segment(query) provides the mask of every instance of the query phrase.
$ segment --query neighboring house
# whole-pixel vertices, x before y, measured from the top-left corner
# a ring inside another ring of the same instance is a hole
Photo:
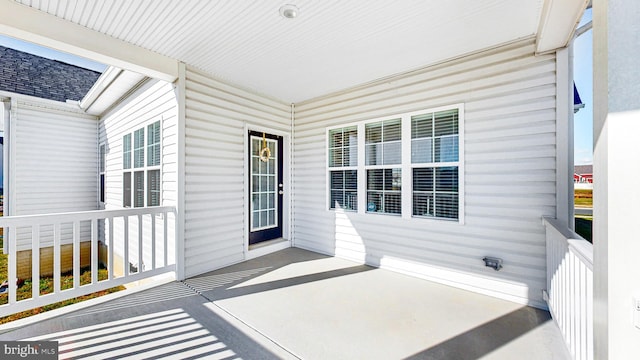
[[[96,193],[95,170],[96,148],[95,143],[97,118],[82,111],[77,105],[99,77],[101,73],[0,46],[0,93],[5,111],[3,134],[4,182],[4,216],[92,210],[96,208]],[[31,275],[31,230],[24,228],[5,233],[4,250],[9,241],[18,240],[18,273],[22,279]],[[45,228],[41,253],[41,270],[44,275],[53,272],[50,229]],[[63,230],[62,269],[67,272],[72,266],[72,255],[69,240],[72,226],[66,225]],[[89,248],[82,242],[83,266],[89,263]],[[85,237],[88,227],[82,226]]]
[[[612,252],[603,252],[604,263],[596,263],[594,272],[588,255],[564,260],[577,246],[564,244],[555,254],[548,249],[553,235],[567,241],[573,211],[571,190],[573,94],[570,47],[576,24],[588,3],[583,0],[498,2],[441,2],[438,6],[413,4],[409,12],[402,6],[360,4],[367,15],[343,12],[328,2],[307,7],[310,20],[286,23],[270,1],[247,6],[203,2],[198,9],[175,2],[148,2],[131,9],[123,5],[103,8],[101,2],[88,2],[81,8],[68,7],[2,0],[0,9],[28,22],[2,18],[3,31],[28,40],[31,36],[42,42],[171,83],[146,83],[130,87],[121,96],[93,95],[107,102],[94,114],[90,104],[73,113],[81,130],[88,112],[95,126],[97,140],[83,145],[95,161],[104,154],[104,167],[93,166],[94,183],[86,187],[109,208],[134,208],[121,212],[100,212],[105,243],[120,225],[124,237],[122,256],[139,270],[158,260],[152,243],[150,260],[140,246],[147,238],[129,234],[133,218],[151,214],[150,228],[154,229],[155,205],[170,205],[175,214],[175,273],[178,280],[292,246],[349,259],[532,306],[548,308],[563,289],[567,296],[592,292],[601,299],[596,317],[619,310],[625,314],[604,319],[596,340],[620,348],[626,342],[603,335],[603,328],[629,329],[630,296],[620,282],[639,271],[621,272],[631,261],[614,262]],[[627,150],[607,137],[622,133],[623,125],[608,127],[599,138],[603,174],[619,174],[621,165],[607,159],[608,151],[621,157]],[[574,324],[593,323],[586,305],[572,312],[588,294],[551,311],[568,311],[573,335],[592,334],[585,326],[574,332]],[[600,113],[624,120],[635,97],[617,103],[602,93],[595,97],[613,104]],[[625,233],[624,218],[595,231],[595,242]],[[549,283],[570,266],[582,277],[556,290]],[[608,305],[607,281],[628,307]],[[504,260],[500,272],[484,265],[487,255]],[[50,36],[33,23],[56,24],[58,32]],[[623,86],[605,76],[602,83],[627,96]],[[592,288],[589,276],[606,277],[603,287]],[[108,89],[121,75],[109,80],[106,71],[103,86]],[[608,202],[603,200],[602,221],[606,224]],[[110,220],[114,213],[124,218],[121,225]],[[615,30],[625,22],[607,22]],[[134,252],[126,239],[136,239]],[[88,21],[94,11],[102,16]],[[619,251],[618,258],[634,252]],[[585,254],[594,248],[583,244]]]
[[[587,183],[592,184],[593,182],[593,165],[576,165],[574,168],[574,182],[579,183]]]
[[[4,134],[8,141],[4,142],[8,166],[5,178],[5,216],[73,212],[125,206],[123,199],[121,133],[134,131],[153,123],[158,125],[157,134],[167,137],[157,147],[158,154],[169,155],[175,152],[175,136],[164,128],[175,128],[177,105],[172,85],[164,82],[151,80],[143,76],[111,67],[104,74],[0,46],[1,93],[5,106],[10,112],[4,122]],[[7,239],[18,242],[18,278],[31,278],[31,229],[23,228],[7,234]],[[51,275],[53,271],[53,227],[45,226],[41,228],[40,274]],[[61,272],[72,271],[72,223],[61,224]],[[81,267],[90,265],[90,224],[83,222],[80,226]],[[157,165],[158,170],[155,174],[156,184],[164,183],[167,171],[161,173]],[[116,262],[121,261],[124,249],[115,243]],[[168,195],[159,188],[154,188],[160,198]],[[105,233],[100,233],[101,244],[107,243]],[[117,137],[107,139],[105,133],[112,132]],[[137,269],[139,260],[135,259],[130,265]],[[133,245],[129,250],[132,254],[137,253],[137,248]],[[147,206],[130,202],[130,206]],[[133,229],[139,225],[132,223]]]

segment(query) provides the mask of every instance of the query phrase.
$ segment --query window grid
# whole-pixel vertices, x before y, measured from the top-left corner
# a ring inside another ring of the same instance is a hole
[[[362,214],[367,213],[399,214],[404,218],[426,218],[464,222],[464,213],[461,208],[463,194],[464,174],[460,172],[463,154],[463,104],[399,115],[390,119],[366,121],[337,128],[327,128],[327,200],[329,209],[337,209],[349,192],[361,198],[354,210]],[[343,139],[346,129],[355,129],[352,138],[360,140],[356,153],[350,153],[349,158],[360,158],[359,163],[340,163],[337,159],[345,159],[334,150],[343,147],[336,144]],[[351,173],[356,174],[356,190],[348,188],[346,177]]]
[[[366,124],[365,129],[365,161],[367,166],[372,165],[394,165],[401,164],[402,160],[402,147],[401,124],[401,118],[389,120]]]
[[[337,207],[347,210],[357,211],[357,170],[330,170],[330,209],[334,209]]]
[[[131,139],[132,135],[131,134],[127,134],[123,136],[123,169],[130,169],[131,167]]]
[[[140,128],[134,132],[134,146],[133,150],[134,158],[134,168],[144,167],[144,143],[145,139],[144,134],[144,128]]]
[[[358,205],[357,189],[358,179],[357,171],[358,159],[358,130],[357,126],[349,126],[347,127],[333,129],[328,131],[328,166],[329,170],[328,174],[329,190],[329,208],[334,209],[339,208],[348,211],[357,211]]]
[[[401,168],[392,168],[388,169],[367,169],[367,212],[372,213],[394,214],[399,215],[402,210],[401,195],[402,197],[401,188],[402,179],[401,176]]]
[[[145,138],[145,127],[137,129],[131,133],[124,135],[123,140],[123,207],[132,207],[159,206],[161,201],[161,121],[157,121],[146,126],[146,132],[147,136]],[[130,144],[133,136],[133,150]],[[133,165],[130,161],[133,154]],[[131,171],[132,167],[132,164],[135,171]],[[145,163],[145,155],[147,160]]]
[[[459,109],[448,110],[411,116],[412,206],[412,216],[455,220],[459,220],[459,169]]]

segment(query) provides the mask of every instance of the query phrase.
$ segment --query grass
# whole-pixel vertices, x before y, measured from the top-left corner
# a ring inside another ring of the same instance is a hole
[[[52,304],[0,318],[0,324],[4,324],[18,319],[25,318],[30,316],[94,298],[126,289],[122,286],[118,286],[112,288]],[[18,287],[16,295],[17,300],[24,300],[32,297],[33,284],[31,279],[27,279]],[[54,282],[52,277],[41,277],[39,285],[39,293],[42,295],[53,293],[54,287]],[[0,253],[0,282],[7,278],[7,270],[8,256]],[[73,277],[72,273],[66,273],[61,275],[61,289],[69,289],[73,287]],[[81,269],[80,285],[91,284],[91,269]],[[108,271],[105,269],[98,269],[98,280],[103,280],[108,278]],[[4,293],[0,295],[0,304],[4,304],[8,303],[8,294]],[[0,249],[2,246],[2,238],[0,238]]]
[[[575,232],[590,242],[592,242],[592,227],[593,217],[584,215],[576,215],[575,220]],[[574,203],[576,207],[593,207],[593,194],[591,189],[575,189],[574,192]]]
[[[576,189],[574,192],[574,202],[575,206],[590,207],[594,206],[593,205],[593,199],[592,190],[588,189]]]

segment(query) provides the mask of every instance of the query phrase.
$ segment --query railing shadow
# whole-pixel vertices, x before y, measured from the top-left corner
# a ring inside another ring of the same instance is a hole
[[[512,312],[463,333],[446,341],[406,358],[408,360],[471,360],[478,359],[551,320],[549,313],[542,310],[530,307],[522,307]]]

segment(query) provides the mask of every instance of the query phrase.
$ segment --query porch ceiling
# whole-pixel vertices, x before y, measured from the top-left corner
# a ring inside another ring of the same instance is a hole
[[[112,0],[15,0],[17,2],[151,51],[189,64],[232,83],[281,100],[295,103],[490,47],[526,37],[535,36],[548,48],[564,46],[574,27],[578,10],[581,15],[585,0],[571,0],[567,2],[575,5],[572,9],[553,7],[553,0],[427,1],[404,0],[392,1],[336,1],[289,0],[235,1],[162,0],[146,1]],[[299,7],[299,17],[287,19],[279,15],[279,8],[288,2]]]

